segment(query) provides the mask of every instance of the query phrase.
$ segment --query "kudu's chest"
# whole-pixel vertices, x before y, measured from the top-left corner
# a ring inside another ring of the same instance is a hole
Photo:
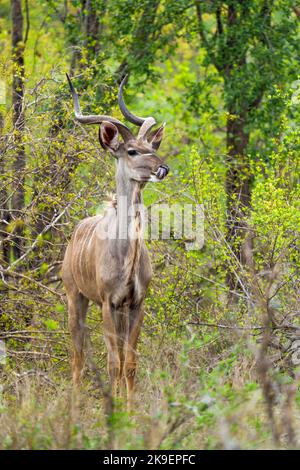
[[[75,242],[80,240],[81,250],[74,250],[72,258],[72,270],[74,279],[77,287],[82,294],[86,297],[100,305],[104,302],[105,299],[110,299],[112,303],[116,304],[141,302],[144,298],[150,281],[152,276],[152,271],[150,259],[143,239],[139,238],[133,240],[105,239],[99,241],[99,237],[97,237],[99,226],[104,221],[89,219],[89,227],[79,226],[74,238]],[[88,232],[89,236],[84,236],[84,232]]]
[[[143,241],[139,240],[134,240],[127,249],[120,245],[121,255],[115,256],[115,250],[108,250],[105,254],[101,262],[98,266],[97,278],[98,278],[101,293],[101,297],[110,297],[113,304],[134,303],[140,303],[144,298],[146,294],[147,288],[152,277],[152,270],[149,255]]]

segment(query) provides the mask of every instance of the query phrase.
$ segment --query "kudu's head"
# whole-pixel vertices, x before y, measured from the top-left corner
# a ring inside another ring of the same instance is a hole
[[[127,109],[123,99],[123,87],[127,78],[125,77],[119,86],[118,101],[122,113],[127,120],[140,127],[137,137],[135,137],[129,128],[118,120],[112,117],[104,115],[82,115],[80,108],[78,97],[69,76],[67,75],[68,80],[73,99],[76,119],[83,124],[99,124],[99,139],[102,147],[110,152],[114,157],[118,159],[118,166],[123,176],[129,180],[133,180],[138,182],[142,185],[149,181],[156,182],[163,180],[167,175],[169,171],[168,167],[156,154],[163,137],[164,125],[155,130],[153,129],[156,123],[153,117],[142,118],[134,115]]]

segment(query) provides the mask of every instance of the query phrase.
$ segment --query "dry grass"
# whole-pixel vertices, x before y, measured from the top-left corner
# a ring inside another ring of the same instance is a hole
[[[275,447],[266,413],[261,391],[255,376],[255,362],[253,354],[240,347],[235,336],[226,340],[216,335],[205,345],[190,340],[186,343],[175,340],[166,340],[163,334],[154,339],[144,336],[142,340],[140,367],[137,386],[135,412],[129,416],[121,399],[117,401],[114,412],[107,424],[101,394],[94,381],[91,371],[86,372],[80,396],[74,396],[69,378],[69,365],[61,366],[59,371],[49,365],[49,369],[41,371],[37,364],[30,370],[20,373],[15,365],[3,367],[0,424],[0,449],[104,449],[110,447],[122,449],[166,449],[237,448],[284,448],[289,446],[283,424],[280,441]],[[282,391],[278,395],[276,413],[281,424],[285,397]],[[95,359],[100,368],[104,367],[104,351],[99,351]],[[296,406],[294,410],[294,427],[298,430],[299,410]]]

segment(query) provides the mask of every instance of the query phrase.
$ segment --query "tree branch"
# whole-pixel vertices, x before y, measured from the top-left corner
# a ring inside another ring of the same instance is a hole
[[[221,35],[222,35],[224,30],[221,18],[221,6],[218,6],[216,12],[217,28],[218,34]]]
[[[29,9],[28,0],[25,0],[25,4],[26,20],[26,28],[24,40],[24,44],[28,43],[27,42],[30,28],[30,24]]]

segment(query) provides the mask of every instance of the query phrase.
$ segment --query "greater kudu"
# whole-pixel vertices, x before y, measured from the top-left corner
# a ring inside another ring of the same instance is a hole
[[[67,248],[63,264],[62,275],[68,301],[69,327],[73,344],[73,382],[79,384],[84,363],[84,342],[85,322],[89,299],[102,307],[104,337],[108,352],[108,370],[114,395],[120,381],[126,380],[128,407],[131,406],[137,362],[136,346],[143,320],[143,303],[152,274],[150,259],[143,239],[142,190],[148,181],[162,181],[170,170],[156,154],[163,136],[164,125],[153,131],[155,121],[152,117],[140,118],[129,112],[123,100],[124,79],[119,87],[118,102],[123,115],[132,123],[140,127],[137,137],[133,135],[129,128],[113,117],[101,115],[82,115],[77,95],[70,79],[67,76],[73,98],[76,120],[83,124],[99,124],[99,139],[103,148],[111,153],[116,159],[116,202],[105,214],[84,219],[77,227]]]

